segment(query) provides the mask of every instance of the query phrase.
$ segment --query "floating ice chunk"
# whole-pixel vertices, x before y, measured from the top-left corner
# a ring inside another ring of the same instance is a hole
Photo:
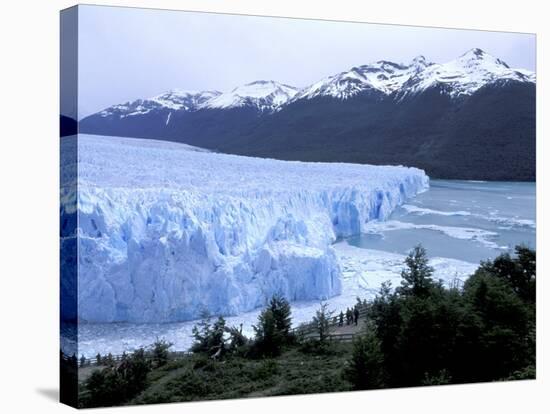
[[[453,216],[469,216],[473,213],[466,211],[461,210],[457,211],[445,211],[437,210],[426,208],[419,207],[415,205],[409,204],[405,204],[401,207],[410,213],[420,215],[430,215]]]
[[[432,224],[416,224],[408,222],[404,222],[395,220],[391,220],[383,223],[377,222],[369,223],[365,231],[369,233],[376,233],[380,234],[387,231],[420,229],[429,230],[442,233],[450,237],[462,240],[474,240],[488,247],[497,249],[500,248],[492,239],[496,238],[499,235],[495,232],[476,228],[449,226],[443,226]]]

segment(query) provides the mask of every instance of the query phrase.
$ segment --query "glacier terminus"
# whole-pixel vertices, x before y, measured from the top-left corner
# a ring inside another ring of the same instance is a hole
[[[332,245],[339,238],[360,233],[367,223],[386,219],[395,208],[429,187],[429,178],[422,170],[410,167],[283,161],[216,153],[181,144],[153,140],[81,135],[62,138],[62,146],[78,146],[78,166],[64,165],[68,175],[78,169],[78,195],[72,194],[73,185],[62,186],[61,220],[77,220],[76,234],[62,236],[62,249],[76,244],[78,259],[78,319],[83,322],[171,322],[197,319],[204,310],[219,315],[235,315],[264,305],[273,294],[279,293],[291,300],[321,300],[340,294],[342,269]],[[76,211],[63,201],[76,197]]]

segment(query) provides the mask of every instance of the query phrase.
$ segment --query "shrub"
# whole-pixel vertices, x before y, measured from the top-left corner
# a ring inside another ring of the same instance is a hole
[[[225,319],[220,316],[213,325],[210,321],[211,318],[209,314],[205,312],[202,316],[202,321],[193,327],[192,334],[195,340],[194,344],[192,345],[191,350],[196,353],[205,353],[212,356],[215,355],[219,356],[225,351],[225,340],[224,335],[226,328]]]
[[[384,357],[381,348],[381,344],[373,330],[372,325],[364,335],[354,338],[352,354],[349,364],[345,371],[345,376],[352,384],[354,389],[360,390],[365,389],[381,388],[385,385]]]
[[[324,302],[321,302],[320,307],[316,312],[316,314],[313,318],[313,324],[317,332],[320,344],[325,345],[329,337],[330,321],[334,312],[328,310],[328,304]]]
[[[84,385],[86,392],[82,400],[82,404],[86,407],[99,407],[117,405],[124,403],[146,388],[147,384],[147,376],[151,369],[151,365],[146,359],[144,349],[139,349],[123,361],[117,366],[113,364],[103,369],[94,371],[85,382]]]
[[[169,349],[173,344],[168,342],[163,339],[161,340],[157,339],[153,344],[152,349],[152,353],[153,361],[156,367],[164,366],[168,361],[169,357]]]

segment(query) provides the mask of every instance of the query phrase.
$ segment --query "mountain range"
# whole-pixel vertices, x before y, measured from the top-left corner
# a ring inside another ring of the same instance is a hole
[[[479,49],[472,49],[452,61],[441,64],[431,62],[420,55],[407,64],[381,61],[359,66],[325,78],[302,89],[272,81],[257,81],[237,87],[229,92],[173,90],[154,97],[115,105],[79,121],[79,133],[158,139],[179,142],[227,153],[290,160],[364,163],[369,164],[399,164],[423,168],[432,178],[535,181],[536,89],[536,74],[524,69],[513,69],[501,60]]]

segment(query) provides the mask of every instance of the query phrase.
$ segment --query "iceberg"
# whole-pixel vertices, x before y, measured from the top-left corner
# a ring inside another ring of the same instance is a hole
[[[61,247],[70,249],[64,257],[77,256],[78,279],[77,288],[73,289],[70,275],[62,275],[63,292],[75,292],[79,322],[173,322],[197,319],[203,310],[218,315],[234,315],[263,306],[273,294],[280,293],[292,301],[326,299],[340,294],[342,287],[342,269],[332,244],[339,238],[361,233],[369,222],[386,220],[394,209],[429,186],[429,177],[421,170],[409,167],[287,161],[248,157],[211,152],[186,145],[154,140],[84,135],[63,138],[61,147],[78,147],[78,165],[62,165],[61,213],[62,223],[77,220],[74,233],[62,235]],[[76,167],[76,187],[64,174],[74,173]]]

